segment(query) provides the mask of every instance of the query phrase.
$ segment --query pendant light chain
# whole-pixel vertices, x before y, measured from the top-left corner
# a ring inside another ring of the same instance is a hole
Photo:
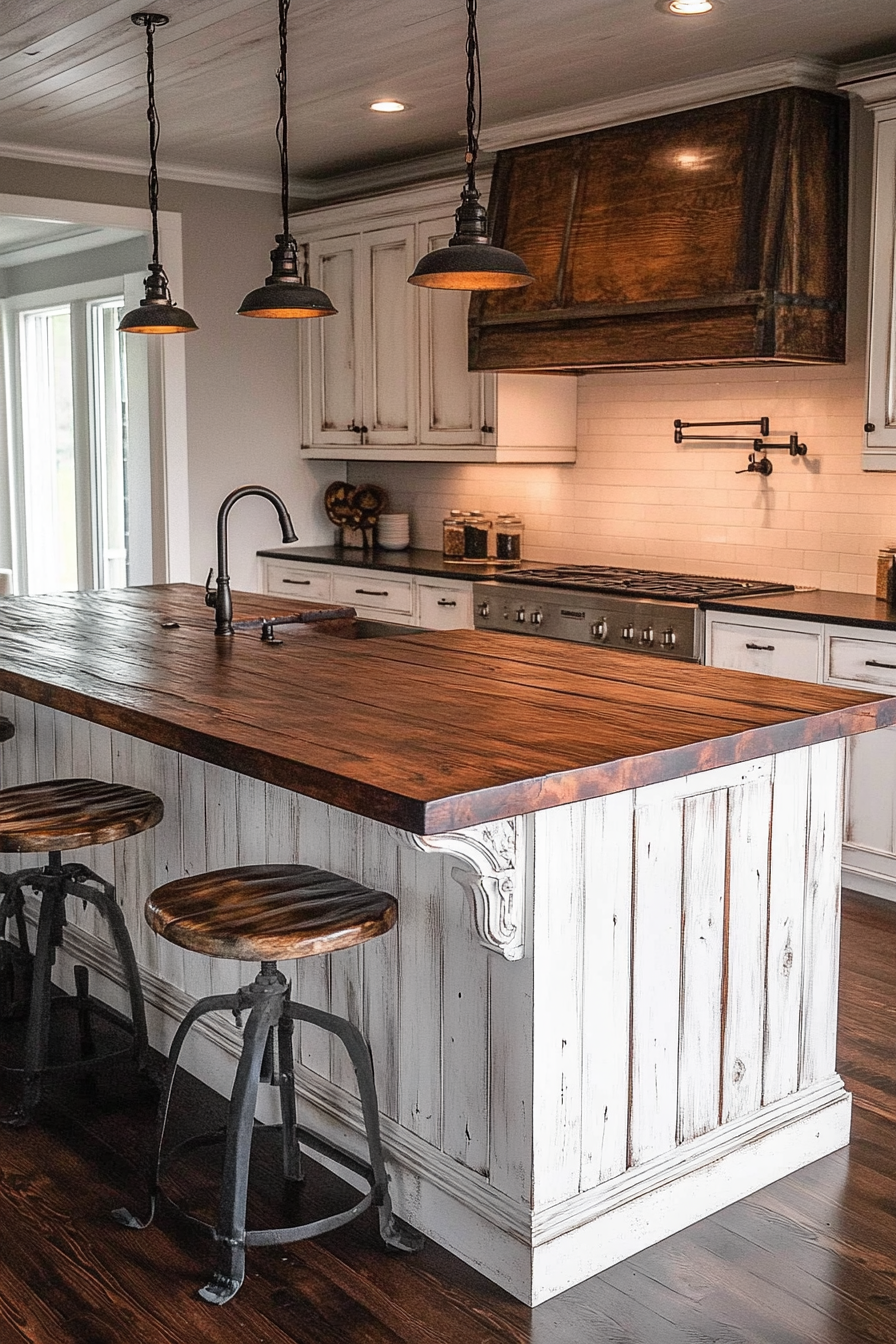
[[[289,186],[288,141],[287,76],[287,24],[290,5],[290,0],[279,0],[279,33],[280,61],[277,77],[279,89],[279,116],[276,129],[276,134],[280,155],[281,183],[281,202],[284,236],[289,235]]]
[[[124,333],[164,335],[197,330],[194,320],[187,311],[178,307],[171,299],[167,277],[158,256],[160,251],[158,217],[159,183],[157,168],[157,154],[160,136],[160,124],[155,101],[154,34],[157,27],[165,26],[169,21],[166,14],[141,11],[130,15],[132,24],[146,29],[146,76],[150,163],[148,186],[152,241],[152,260],[149,265],[149,273],[144,282],[144,297],[140,304],[122,317],[118,329]]]
[[[337,311],[324,292],[306,283],[301,274],[297,243],[290,230],[289,207],[288,118],[287,95],[287,31],[290,0],[278,0],[279,66],[277,72],[279,96],[279,114],[276,126],[276,138],[280,155],[282,232],[276,235],[277,246],[270,253],[272,269],[264,284],[246,295],[238,310],[239,315],[260,318],[311,318],[331,315]]]
[[[466,46],[467,64],[467,74],[466,78],[467,96],[466,122],[467,132],[467,151],[466,155],[468,188],[471,192],[475,191],[475,167],[478,154],[478,138],[482,114],[481,73],[477,27],[477,0],[466,0],[468,21]]]
[[[157,168],[157,152],[159,140],[160,126],[155,100],[155,82],[153,36],[156,25],[151,21],[146,24],[147,44],[147,85],[148,97],[147,116],[149,128],[150,169],[148,178],[149,202],[152,221],[153,263],[159,264],[159,236],[157,215],[158,209],[159,186]]]

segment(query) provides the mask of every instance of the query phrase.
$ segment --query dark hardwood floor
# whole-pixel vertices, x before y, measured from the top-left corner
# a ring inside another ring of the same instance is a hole
[[[844,902],[839,1066],[856,1098],[852,1144],[531,1311],[435,1245],[408,1259],[382,1253],[370,1217],[313,1242],[250,1251],[248,1279],[238,1297],[222,1309],[204,1305],[194,1294],[210,1261],[210,1245],[164,1216],[146,1233],[131,1233],[111,1223],[107,1212],[124,1201],[139,1203],[139,1166],[152,1118],[152,1099],[125,1076],[104,1078],[96,1088],[74,1082],[55,1085],[28,1131],[0,1130],[0,1344],[361,1344],[855,1344],[896,1342],[896,907],[849,895]],[[220,1101],[199,1084],[189,1081],[178,1104],[179,1123],[201,1128],[220,1115]],[[315,1167],[301,1198],[303,1217],[338,1193],[338,1181]],[[183,1192],[196,1204],[207,1202],[213,1176],[210,1169]],[[258,1187],[264,1193],[270,1165],[261,1153]],[[7,1025],[0,1034],[8,1043],[15,1031]]]

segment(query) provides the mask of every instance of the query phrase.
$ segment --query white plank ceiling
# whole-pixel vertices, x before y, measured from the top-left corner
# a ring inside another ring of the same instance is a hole
[[[696,19],[674,19],[643,0],[479,0],[486,127],[783,57],[817,56],[839,63],[896,51],[896,6],[886,0],[719,0],[712,14]],[[295,174],[315,178],[459,147],[463,122],[464,0],[293,0],[290,18],[291,160]],[[129,21],[133,0],[0,0],[0,149],[30,145],[40,150],[142,161],[146,153],[144,34]],[[157,36],[157,92],[162,124],[160,163],[210,173],[275,174],[276,0],[165,0],[159,6],[172,20]],[[388,95],[409,103],[409,112],[391,117],[367,111],[371,99]]]

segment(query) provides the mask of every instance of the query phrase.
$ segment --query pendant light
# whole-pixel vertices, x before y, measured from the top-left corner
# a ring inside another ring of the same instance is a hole
[[[534,279],[523,260],[513,252],[490,245],[487,216],[476,187],[475,172],[481,116],[481,77],[476,17],[478,0],[466,0],[468,26],[466,46],[467,62],[467,147],[466,151],[467,179],[461,194],[461,203],[455,214],[456,230],[447,247],[436,250],[421,258],[409,280],[411,284],[431,288],[455,290],[483,290],[517,288],[530,284]]]
[[[277,77],[280,99],[276,133],[280,154],[281,180],[281,201],[283,232],[276,236],[277,246],[270,254],[272,270],[264,285],[250,292],[243,301],[238,311],[239,315],[260,318],[310,318],[333,315],[336,310],[327,295],[322,291],[305,284],[300,277],[296,242],[290,231],[288,214],[289,194],[287,85],[287,23],[290,0],[278,0],[280,61]]]
[[[150,161],[149,183],[149,201],[152,223],[153,252],[148,275],[144,283],[145,295],[139,306],[123,316],[118,329],[129,334],[169,334],[195,331],[198,327],[189,313],[175,305],[170,295],[167,277],[159,259],[158,208],[158,178],[156,160],[159,135],[159,121],[155,104],[153,35],[156,28],[166,25],[169,21],[167,15],[141,12],[131,15],[132,24],[145,27],[147,36],[147,78]]]

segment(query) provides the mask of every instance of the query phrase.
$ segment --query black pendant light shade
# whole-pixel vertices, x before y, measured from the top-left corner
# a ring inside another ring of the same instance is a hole
[[[171,298],[166,274],[159,260],[157,151],[159,136],[159,121],[155,105],[153,36],[155,28],[166,25],[169,21],[166,15],[142,12],[131,15],[131,20],[136,25],[145,27],[147,35],[147,79],[150,156],[149,197],[152,225],[153,255],[145,282],[145,294],[138,307],[125,314],[119,324],[119,331],[132,334],[170,334],[197,331],[196,323],[187,311],[176,306]]]
[[[467,178],[455,216],[455,232],[448,245],[421,257],[408,282],[421,287],[466,291],[517,288],[531,284],[534,278],[521,258],[508,250],[492,246],[489,238],[487,217],[475,182],[475,167],[478,150],[478,133],[481,120],[481,85],[476,17],[477,0],[466,0],[468,27],[466,48],[467,56]]]
[[[287,89],[287,23],[290,0],[278,0],[280,62],[277,76],[280,98],[277,138],[280,153],[282,232],[276,236],[277,245],[271,254],[272,271],[264,285],[252,291],[245,297],[238,310],[239,315],[262,318],[312,318],[332,315],[337,311],[325,293],[304,283],[299,272],[297,246],[289,228],[288,210],[289,186]]]
[[[242,316],[277,318],[298,318],[328,316],[336,311],[328,297],[323,291],[304,284],[299,275],[296,242],[290,233],[277,235],[277,247],[271,252],[272,272],[263,285],[249,293],[244,299],[238,311]]]

